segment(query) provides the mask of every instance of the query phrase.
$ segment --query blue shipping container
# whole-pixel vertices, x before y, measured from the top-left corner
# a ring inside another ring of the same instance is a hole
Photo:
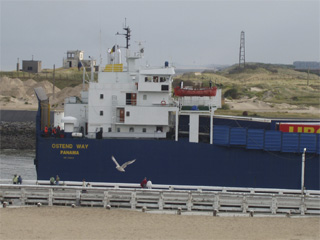
[[[316,134],[306,133],[301,133],[300,136],[300,152],[302,153],[304,148],[305,148],[308,150],[305,152],[310,153],[315,153],[316,151]]]
[[[230,144],[233,145],[246,145],[247,137],[247,129],[245,128],[231,128],[230,131]]]
[[[247,149],[263,149],[264,147],[264,129],[248,129],[247,134]]]
[[[282,136],[281,132],[272,130],[267,130],[265,133],[265,142],[264,149],[267,151],[281,151],[281,142]]]
[[[229,136],[230,128],[227,126],[214,126],[213,131],[213,140],[214,144],[221,145],[229,145]]]
[[[282,152],[299,152],[299,134],[297,133],[290,133],[284,132],[282,135]]]

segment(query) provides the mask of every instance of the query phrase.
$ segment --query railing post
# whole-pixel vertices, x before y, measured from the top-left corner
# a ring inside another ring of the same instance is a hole
[[[246,196],[244,194],[242,201],[242,212],[245,213],[247,212],[248,208]]]
[[[272,215],[273,214],[276,214],[277,212],[277,199],[275,195],[276,194],[272,194],[271,210]]]
[[[161,191],[160,193],[158,205],[159,205],[159,210],[163,210],[164,204],[163,196],[163,192]]]
[[[48,206],[53,206],[53,190],[51,187],[48,192]]]
[[[104,207],[105,209],[109,204],[109,196],[108,191],[105,191],[104,193],[104,197],[103,201]]]
[[[188,195],[187,210],[190,211],[192,210],[193,203],[192,200],[192,194],[190,190],[188,194]]]
[[[306,209],[305,199],[305,195],[301,195],[301,196],[300,211],[301,215],[305,215]]]
[[[131,209],[136,209],[137,200],[136,199],[136,192],[135,191],[131,193],[131,200],[130,201],[131,205]]]
[[[25,205],[26,198],[25,194],[26,190],[23,188],[21,188],[21,196],[20,197],[21,205]]]
[[[81,191],[80,190],[76,190],[76,206],[80,206],[81,195]]]
[[[214,195],[214,198],[213,209],[219,211],[220,207],[219,193],[218,193]]]

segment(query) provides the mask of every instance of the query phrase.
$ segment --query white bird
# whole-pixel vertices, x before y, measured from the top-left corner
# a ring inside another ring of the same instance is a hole
[[[128,165],[134,163],[136,159],[129,161],[126,162],[120,166],[117,161],[114,157],[113,155],[112,157],[111,157],[114,162],[116,165],[116,169],[121,172],[125,172],[125,170],[124,170],[127,166]]]

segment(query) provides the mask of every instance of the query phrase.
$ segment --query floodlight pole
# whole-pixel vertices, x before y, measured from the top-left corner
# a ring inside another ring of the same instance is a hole
[[[304,180],[305,176],[305,156],[306,148],[304,148],[302,156],[302,161],[301,176],[301,195],[304,195],[304,182],[305,178]]]

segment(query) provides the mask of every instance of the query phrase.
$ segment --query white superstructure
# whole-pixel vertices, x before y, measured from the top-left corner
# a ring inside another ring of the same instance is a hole
[[[103,137],[132,137],[136,135],[140,137],[147,136],[157,133],[157,137],[165,136],[165,134],[159,134],[169,131],[169,120],[171,114],[178,111],[177,106],[174,106],[171,96],[171,83],[174,70],[171,66],[166,68],[142,70],[134,68],[127,71],[119,72],[99,72],[98,82],[90,83],[89,89],[88,116],[88,132],[89,136],[102,129],[103,133]]]
[[[68,117],[71,116],[77,119],[77,126],[74,126],[75,131],[81,132],[89,138],[166,138],[169,131],[178,141],[178,117],[181,113],[190,115],[190,142],[198,142],[199,126],[199,115],[212,115],[215,109],[210,105],[207,112],[193,112],[188,114],[181,109],[182,101],[175,101],[172,95],[172,83],[175,72],[173,67],[166,61],[162,67],[157,68],[141,67],[136,66],[135,61],[143,57],[144,50],[140,47],[139,51],[130,53],[128,41],[125,49],[126,63],[125,69],[121,59],[121,52],[118,44],[108,51],[108,63],[104,70],[98,73],[98,81],[89,81],[89,88],[87,92],[82,92],[81,100],[75,97],[67,98],[65,102],[65,109],[64,116]],[[125,37],[130,40],[130,30],[127,26]],[[211,98],[209,104],[213,103]],[[219,101],[218,105],[222,103]]]

